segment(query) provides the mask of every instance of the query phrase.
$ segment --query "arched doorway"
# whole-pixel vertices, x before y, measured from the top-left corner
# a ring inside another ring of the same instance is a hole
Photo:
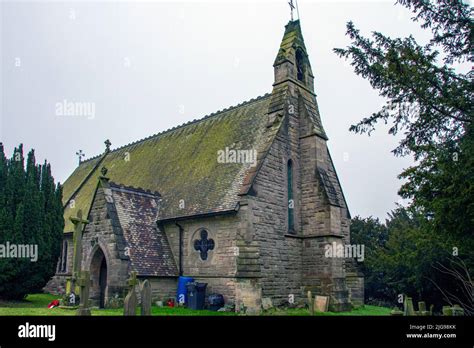
[[[90,270],[91,274],[91,285],[90,294],[91,304],[99,306],[99,308],[105,308],[106,304],[107,296],[107,262],[104,253],[100,247],[95,251],[95,252],[91,260]]]

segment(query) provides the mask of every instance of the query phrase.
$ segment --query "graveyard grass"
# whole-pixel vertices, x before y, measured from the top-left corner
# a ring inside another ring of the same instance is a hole
[[[24,301],[14,302],[2,302],[0,299],[0,316],[72,316],[76,314],[76,310],[70,310],[57,308],[49,309],[46,306],[51,302],[59,297],[48,294],[29,294]],[[219,312],[204,310],[192,310],[185,308],[173,308],[152,306],[152,315],[157,316],[229,316],[238,315],[237,313],[229,312]],[[335,313],[331,312],[325,313],[317,313],[314,315],[334,316],[341,315],[364,316],[385,316],[390,314],[391,309],[389,308],[366,305],[365,306],[354,310],[350,312]],[[262,315],[279,316],[309,316],[308,309],[290,309],[284,310],[272,309],[263,313]],[[93,316],[123,316],[123,307],[116,309],[90,309]],[[137,316],[141,310],[137,307]]]

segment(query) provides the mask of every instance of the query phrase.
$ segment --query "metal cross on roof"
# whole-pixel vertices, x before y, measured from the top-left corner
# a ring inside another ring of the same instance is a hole
[[[295,0],[295,4],[294,5],[293,0],[290,0],[288,3],[290,7],[291,15],[291,21],[293,21],[294,20],[293,11],[296,9],[298,19],[300,19],[298,4],[298,2],[299,1]]]
[[[288,3],[290,7],[291,15],[291,21],[293,21],[294,20],[293,15],[293,11],[295,8],[294,3],[293,5],[293,0],[290,0]]]
[[[77,151],[76,154],[78,156],[79,164],[80,165],[82,161],[82,159],[85,155],[81,149]]]
[[[106,152],[109,152],[110,150],[111,143],[109,139],[107,139],[104,143],[106,146]]]

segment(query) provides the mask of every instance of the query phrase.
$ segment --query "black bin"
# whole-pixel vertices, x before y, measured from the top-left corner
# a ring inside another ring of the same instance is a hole
[[[225,303],[223,295],[219,294],[212,294],[208,296],[209,310],[216,311],[223,307]]]
[[[187,307],[191,309],[201,310],[204,309],[205,302],[205,298],[207,283],[191,282],[186,284],[187,291],[188,301]]]

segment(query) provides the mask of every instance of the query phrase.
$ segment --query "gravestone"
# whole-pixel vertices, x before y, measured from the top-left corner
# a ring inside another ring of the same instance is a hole
[[[406,297],[405,295],[404,306],[404,315],[407,316],[414,316],[415,314],[414,308],[413,305],[413,301],[411,297]]]
[[[464,316],[464,309],[458,304],[454,304],[452,308],[452,315],[455,316]]]
[[[418,310],[419,308],[418,314],[421,316],[426,316],[430,315],[430,313],[426,308],[426,303],[424,301],[420,301],[419,303],[418,301]]]
[[[151,297],[152,295],[151,286],[148,280],[145,280],[141,285],[141,290],[140,288],[141,296],[141,315],[144,316],[150,316],[151,314],[151,307],[152,301]]]
[[[314,304],[311,291],[308,291],[307,294],[307,299],[309,311],[310,315],[314,315]]]
[[[78,280],[78,284],[80,288],[80,304],[78,309],[77,310],[76,315],[81,316],[90,316],[91,314],[89,307],[89,295],[90,279],[90,275],[89,271],[82,271],[81,276]]]
[[[268,310],[272,308],[273,308],[273,304],[271,298],[267,297],[263,297],[265,298],[262,298],[262,309],[264,310]]]
[[[135,272],[131,272],[131,276],[128,282],[129,287],[129,291],[125,298],[124,303],[124,316],[134,316],[136,315],[137,299],[135,288],[137,284],[137,280],[136,277],[137,273]]]
[[[424,301],[420,301],[419,303],[418,301],[418,308],[420,313],[425,312],[426,310],[426,303]]]
[[[317,296],[319,295],[315,296],[314,305],[314,310],[320,312],[328,312],[329,298],[328,296]]]
[[[452,307],[448,306],[443,306],[442,309],[443,316],[452,316],[453,314],[453,312]]]

